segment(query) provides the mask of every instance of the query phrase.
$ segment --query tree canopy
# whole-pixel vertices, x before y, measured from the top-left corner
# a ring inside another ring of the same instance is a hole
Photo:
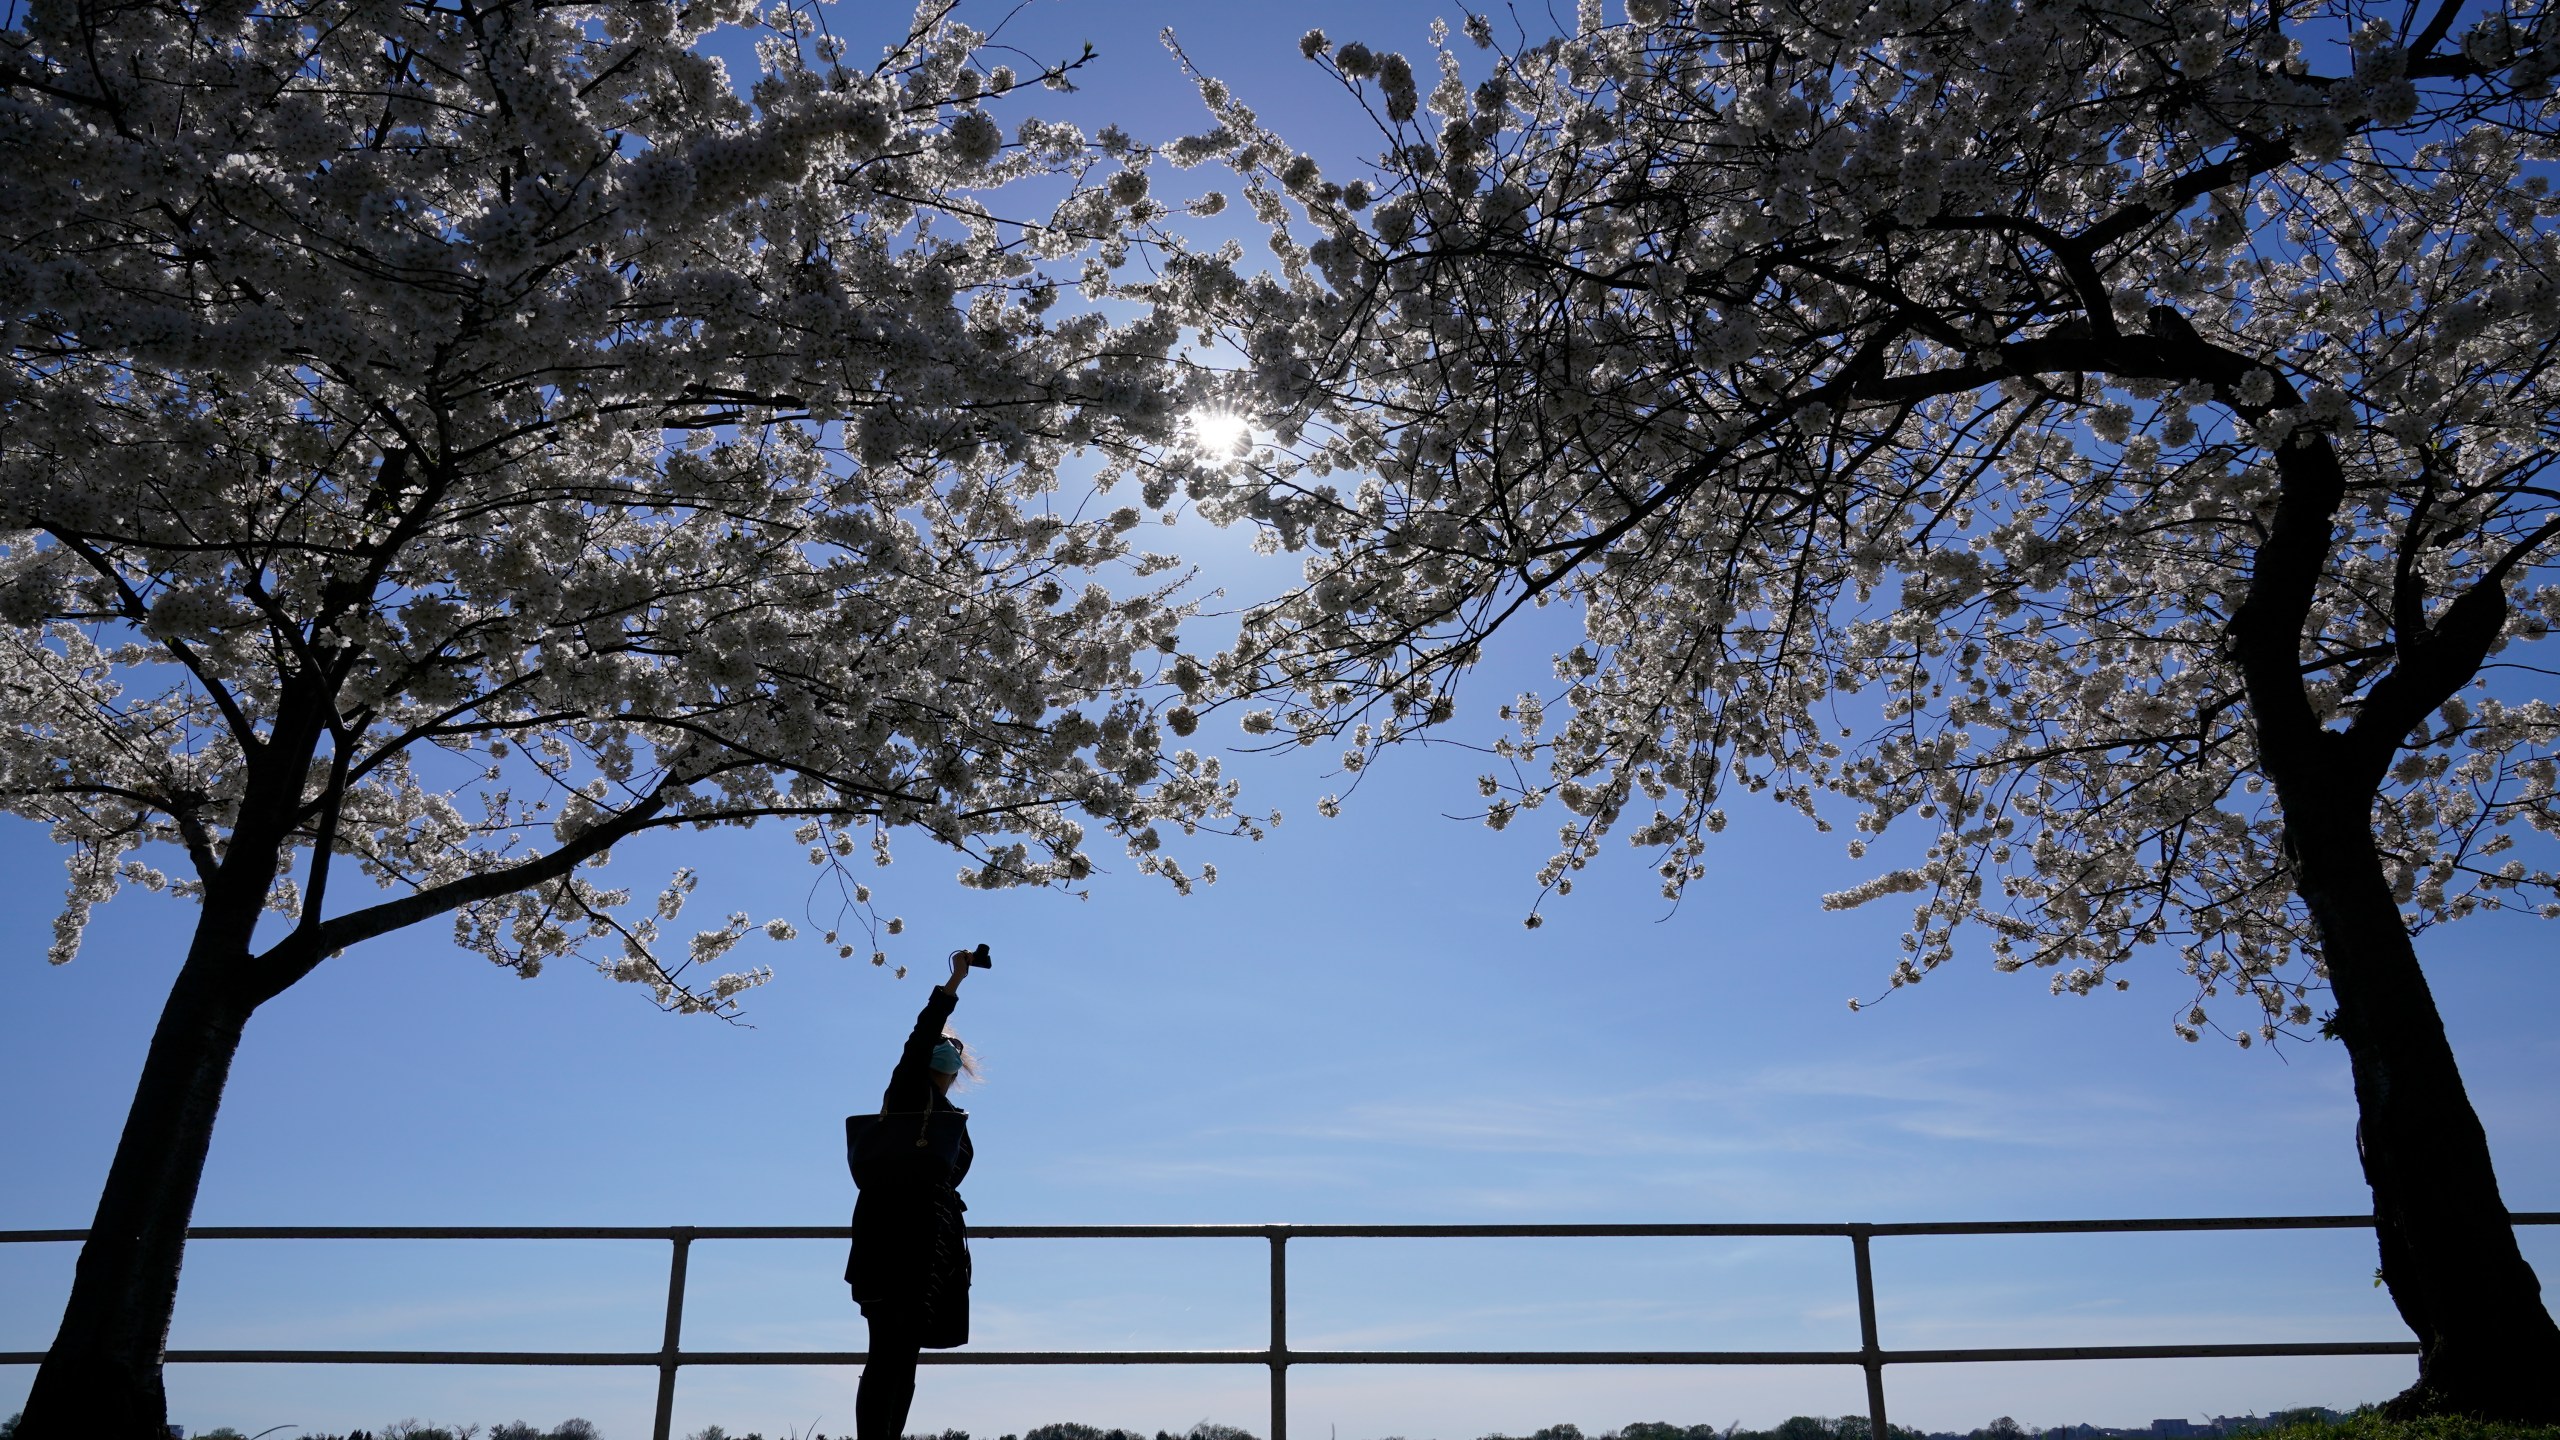
[[[1284,273],[1245,278],[1232,251],[1177,260],[1156,289],[1240,352],[1227,393],[1274,443],[1199,462],[1186,487],[1204,512],[1306,553],[1304,584],[1254,612],[1217,673],[1232,696],[1280,696],[1245,728],[1343,742],[1346,771],[1397,740],[1448,733],[1455,684],[1514,615],[1560,602],[1582,621],[1550,692],[1519,695],[1480,782],[1487,824],[1563,810],[1541,884],[1562,895],[1614,834],[1649,852],[1672,899],[1705,873],[1728,794],[1760,791],[1827,827],[1841,815],[1879,874],[1828,904],[1918,896],[1890,985],[1918,982],[1978,926],[1998,967],[2048,969],[2057,992],[2129,986],[2128,961],[2166,951],[2194,988],[2174,1024],[2252,1044],[2319,1025],[2348,1044],[2387,1280],[2424,1348],[2410,1407],[2550,1417],[2554,1397],[2515,1377],[2560,1364],[2560,1341],[2513,1235],[2410,935],[2486,907],[2560,913],[2549,835],[2560,835],[2560,714],[2536,682],[2560,604],[2553,361],[2560,357],[2559,14],[2546,6],[2197,3],[2193,0],[1627,1],[1622,22],[1583,0],[1572,34],[1510,37],[1481,15],[1438,37],[1432,65],[1311,31],[1301,46],[1376,117],[1386,147],[1372,174],[1330,178],[1214,79],[1200,86],[1217,125],[1174,155],[1225,160],[1269,230]]]
[[[819,866],[884,861],[901,828],[960,853],[971,885],[1074,885],[1094,868],[1089,825],[1179,887],[1195,875],[1164,851],[1164,828],[1242,825],[1214,759],[1167,753],[1147,695],[1188,611],[1172,561],[1136,548],[1139,507],[1096,504],[1092,488],[1176,429],[1169,323],[1052,307],[1079,258],[1100,268],[1161,212],[1125,139],[996,115],[1084,62],[1018,71],[934,0],[867,66],[803,10],[742,1],[32,0],[0,37],[0,807],[51,826],[72,873],[52,958],[70,960],[92,910],[127,884],[178,891],[201,905],[21,1435],[162,1436],[160,1365],[189,1214],[232,1055],[254,1010],[348,946],[448,914],[461,946],[525,974],[574,953],[678,1009],[725,1014],[763,969],[715,970],[753,924],[741,913],[675,947],[662,936],[693,884],[680,870],[648,906],[596,876],[618,843],[647,831],[783,820]],[[757,74],[741,87],[718,55],[751,46]],[[848,872],[847,910],[873,923]]]
[[[2057,989],[2092,990],[2145,945],[2172,943],[2204,996],[2238,994],[2242,1043],[2307,1019],[2305,929],[2245,693],[2245,631],[2298,632],[2302,716],[2386,791],[2375,817],[2394,892],[2415,925],[2508,905],[2560,916],[2551,863],[2514,848],[2517,824],[2560,834],[2553,759],[2560,708],[2483,681],[2560,620],[2551,364],[2560,331],[2549,75],[2560,56],[2531,15],[2399,25],[2354,6],[2010,4],[1723,7],[1635,2],[1631,22],[1507,50],[1482,18],[1464,30],[1487,53],[1473,85],[1452,39],[1427,97],[1404,57],[1311,35],[1305,48],[1375,110],[1391,144],[1376,177],[1330,180],[1214,80],[1202,87],[1223,124],[1190,144],[1243,170],[1291,271],[1246,281],[1216,256],[1191,257],[1165,287],[1227,323],[1249,359],[1231,394],[1283,442],[1194,476],[1198,503],[1308,553],[1306,584],[1257,613],[1223,672],[1236,687],[1294,691],[1280,726],[1349,739],[1345,765],[1450,713],[1430,703],[1520,609],[1571,604],[1587,636],[1556,661],[1559,691],[1518,697],[1482,788],[1495,827],[1552,803],[1565,814],[1541,882],[1562,892],[1614,833],[1653,853],[1669,897],[1698,877],[1728,794],[1761,791],[1818,819],[1824,796],[1849,802],[1858,856],[1896,827],[1928,831],[1920,853],[1832,904],[1921,894],[1895,986],[1918,980],[1978,924],[2003,967],[2051,967]],[[2301,567],[2295,615],[2249,609],[2251,579],[2278,556]],[[2317,510],[2283,510],[2288,474],[2319,469]]]
[[[1112,458],[1171,427],[1160,327],[1050,311],[1058,283],[1041,269],[1148,217],[1115,165],[1071,128],[1030,121],[1007,139],[991,113],[1014,90],[1065,77],[990,66],[940,2],[869,69],[802,59],[793,17],[744,6],[98,5],[38,4],[7,46],[13,114],[4,135],[8,363],[0,375],[0,608],[7,618],[0,804],[53,826],[73,869],[54,959],[70,959],[89,910],[128,882],[200,895],[230,861],[298,924],[274,978],[355,941],[450,910],[462,944],[522,971],[602,937],[602,967],[679,1005],[718,1008],[757,971],[674,983],[742,933],[736,917],[660,965],[656,929],[683,902],[683,877],[637,918],[582,869],[640,830],[796,817],[815,856],[878,847],[900,825],[967,852],[980,884],[1057,883],[1087,874],[1086,822],[1129,838],[1156,869],[1154,822],[1223,815],[1228,794],[1211,773],[1165,766],[1148,710],[1123,694],[1173,642],[1183,605],[1131,537],[1136,510],[1085,511],[1059,470],[1079,450]],[[767,72],[742,96],[702,37],[723,24],[762,33]],[[980,197],[1032,178],[1067,191],[1039,224],[1001,224]],[[396,898],[323,909],[331,871],[353,865]],[[177,845],[188,865],[170,881],[142,846]],[[316,845],[299,882],[276,857]],[[1130,582],[1114,595],[1085,577],[1116,568]]]

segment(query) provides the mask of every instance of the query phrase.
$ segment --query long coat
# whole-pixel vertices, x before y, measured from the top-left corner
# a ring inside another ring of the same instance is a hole
[[[848,1162],[859,1192],[853,1215],[846,1279],[866,1318],[914,1329],[923,1348],[951,1348],[967,1343],[971,1263],[965,1240],[965,1204],[956,1190],[974,1159],[964,1112],[949,1102],[932,1082],[929,1060],[957,1000],[955,991],[936,986],[922,1010],[888,1082],[878,1117],[852,1117],[848,1122]]]

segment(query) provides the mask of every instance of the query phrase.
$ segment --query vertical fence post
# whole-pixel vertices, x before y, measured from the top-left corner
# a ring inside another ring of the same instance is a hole
[[[1861,1331],[1861,1360],[1866,1380],[1871,1440],[1890,1440],[1885,1400],[1870,1252],[1871,1231],[1866,1225],[1851,1227]]]
[[[672,1227],[669,1233],[672,1251],[664,1332],[658,1364],[659,1376],[653,1433],[653,1440],[670,1440],[673,1400],[679,1362],[678,1358],[682,1315],[690,1245],[694,1234],[693,1227]]]
[[[1270,1423],[1269,1440],[1286,1440],[1287,1414],[1286,1373],[1287,1369],[1286,1306],[1286,1232],[1276,1228],[1269,1232],[1270,1250]]]

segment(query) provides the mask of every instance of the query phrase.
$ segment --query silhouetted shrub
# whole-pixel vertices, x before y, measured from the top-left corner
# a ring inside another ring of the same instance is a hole
[[[1023,1433],[1020,1440],[1150,1440],[1144,1434],[1115,1428],[1106,1430],[1074,1422],[1059,1422],[1053,1424],[1036,1427]]]

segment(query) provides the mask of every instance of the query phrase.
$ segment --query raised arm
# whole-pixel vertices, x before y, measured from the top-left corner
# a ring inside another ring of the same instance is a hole
[[[931,991],[903,1048],[884,1093],[880,1113],[914,1113],[931,1108],[936,1095],[931,1079],[930,1058],[934,1047],[941,1041],[944,1025],[956,1006],[958,988],[968,972],[967,952],[954,953],[951,978]]]

